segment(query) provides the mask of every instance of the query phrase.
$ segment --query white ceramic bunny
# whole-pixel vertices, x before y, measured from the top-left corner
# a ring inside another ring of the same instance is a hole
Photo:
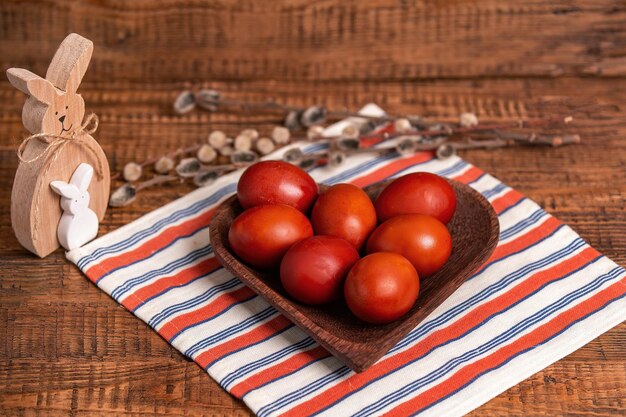
[[[90,196],[88,190],[94,171],[92,166],[82,162],[76,169],[72,176],[69,184],[63,181],[53,181],[49,184],[53,190],[61,196],[61,207],[63,211],[57,230],[57,237],[60,243],[65,249],[70,250],[81,246],[96,237],[99,223],[98,218],[95,212],[89,208]]]

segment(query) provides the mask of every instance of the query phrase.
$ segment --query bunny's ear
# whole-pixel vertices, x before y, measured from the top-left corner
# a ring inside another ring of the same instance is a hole
[[[33,97],[43,103],[48,105],[52,104],[57,93],[56,89],[50,81],[46,80],[27,70],[18,68],[11,68],[7,70],[7,76],[11,84],[21,91]]]
[[[51,187],[55,192],[63,197],[71,199],[76,199],[80,197],[80,193],[77,187],[71,184],[69,184],[63,181],[52,181],[50,184]]]
[[[78,188],[79,192],[85,192],[88,188],[90,183],[93,176],[94,171],[92,166],[86,163],[81,163],[74,172],[70,181],[71,184]]]
[[[93,49],[93,42],[73,32],[65,38],[54,56],[46,74],[46,79],[50,81],[56,87],[67,92],[75,93],[86,71],[92,55]]]

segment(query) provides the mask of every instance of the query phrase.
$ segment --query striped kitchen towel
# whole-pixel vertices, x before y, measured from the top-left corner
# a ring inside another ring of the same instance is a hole
[[[590,247],[575,233],[528,198],[458,157],[437,161],[430,152],[408,156],[364,154],[348,158],[339,168],[319,167],[310,170],[316,181],[330,184],[348,182],[361,186],[416,171],[430,171],[470,185],[489,199],[499,216],[501,234],[499,245],[488,262],[434,312],[368,370],[357,375],[219,265],[213,255],[207,226],[215,207],[235,192],[240,171],[224,176],[208,187],[202,188],[66,255],[91,281],[158,332],[166,340],[208,372],[225,389],[243,400],[258,416],[364,416],[381,415],[460,416],[573,351],[626,319],[626,271]],[[327,144],[299,144],[306,153],[318,152]],[[271,157],[280,158],[285,148]]]

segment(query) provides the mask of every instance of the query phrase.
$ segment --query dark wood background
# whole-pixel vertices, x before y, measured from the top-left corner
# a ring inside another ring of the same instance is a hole
[[[585,139],[581,146],[558,149],[513,149],[464,152],[466,159],[530,196],[547,210],[569,224],[591,244],[622,265],[626,265],[626,122],[623,111],[626,99],[626,4],[622,1],[587,0],[553,1],[482,0],[478,1],[285,0],[279,1],[192,0],[6,1],[0,2],[0,68],[23,67],[43,75],[56,47],[73,30],[95,41],[95,54],[81,89],[89,109],[100,115],[101,127],[95,135],[108,155],[113,171],[131,160],[141,160],[204,139],[212,127],[233,131],[252,124],[263,130],[280,121],[275,115],[192,113],[179,118],[171,111],[171,103],[181,88],[212,86],[229,97],[261,100],[271,97],[294,104],[322,103],[332,108],[352,109],[373,100],[392,112],[418,114],[452,120],[462,111],[475,111],[483,121],[500,121],[543,115],[559,106],[537,106],[541,102],[566,102],[569,106],[598,103],[578,113],[574,129]],[[22,95],[5,80],[0,85],[0,413],[15,416],[96,416],[131,415],[248,416],[245,406],[226,393],[195,364],[186,360],[150,329],[90,283],[58,251],[42,261],[21,250],[11,230],[9,218],[10,191],[17,162],[14,150],[26,133],[21,124]],[[622,324],[564,359],[510,389],[477,410],[473,415],[623,415],[626,411],[626,325]],[[108,211],[100,232],[108,232],[191,190],[186,186],[169,186],[142,195],[137,205]]]

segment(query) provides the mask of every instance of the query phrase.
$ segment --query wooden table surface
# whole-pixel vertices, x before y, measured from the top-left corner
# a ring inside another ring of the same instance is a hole
[[[626,265],[626,88],[626,6],[623,1],[581,0],[574,1],[454,0],[395,1],[367,0],[200,1],[43,0],[0,2],[0,67],[19,66],[43,75],[59,42],[73,30],[95,41],[95,54],[81,89],[89,110],[100,115],[101,125],[96,134],[115,171],[131,160],[142,160],[204,139],[211,129],[220,128],[232,133],[250,124],[266,131],[281,120],[272,114],[212,114],[196,112],[177,118],[170,109],[174,98],[183,87],[215,87],[228,97],[261,100],[269,97],[299,105],[321,102],[331,108],[355,108],[372,100],[392,112],[418,114],[452,121],[463,111],[475,111],[482,121],[501,121],[546,115],[566,105],[579,108],[573,128],[585,141],[579,146],[557,149],[511,149],[466,152],[461,156],[526,194],[578,232],[589,243],[621,265]],[[10,227],[10,192],[17,161],[14,150],[26,133],[20,117],[24,96],[4,81],[0,85],[0,414],[15,416],[110,416],[125,415],[218,416],[249,415],[249,411],[144,324],[95,287],[58,251],[44,259],[35,258],[19,246]],[[626,411],[626,325],[622,324],[565,358],[491,400],[471,415],[573,415],[577,416],[624,415]],[[107,233],[192,189],[180,184],[145,193],[133,207],[108,210],[100,232]]]

